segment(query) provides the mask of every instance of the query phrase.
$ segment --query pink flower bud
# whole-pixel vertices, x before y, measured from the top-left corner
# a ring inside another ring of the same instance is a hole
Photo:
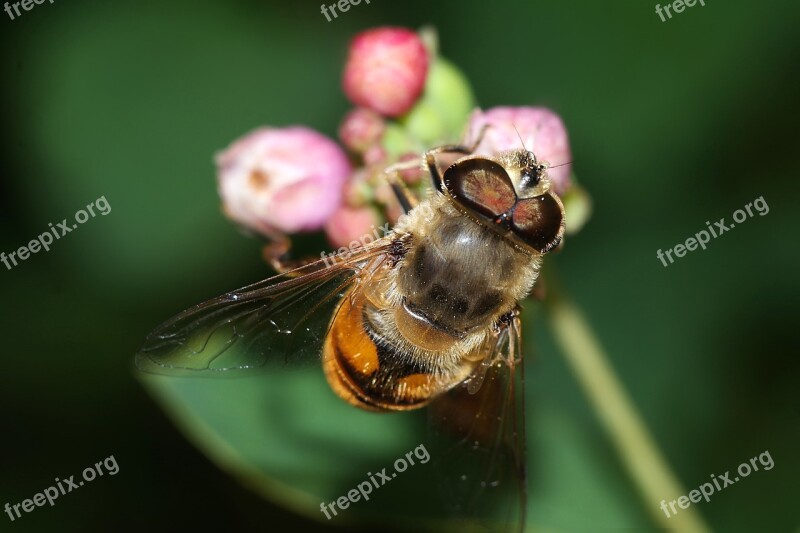
[[[356,208],[342,207],[334,213],[325,225],[325,231],[329,241],[334,247],[350,247],[358,242],[362,244],[371,242],[384,235],[379,230],[376,237],[376,231],[379,227],[379,219],[374,209],[367,207]]]
[[[344,145],[355,152],[362,153],[372,146],[379,142],[383,134],[385,127],[385,123],[383,117],[371,110],[364,108],[357,108],[350,111],[344,118],[339,129],[339,137]]]
[[[373,186],[368,181],[368,173],[366,168],[362,167],[355,171],[345,185],[344,192],[344,202],[346,206],[355,208],[364,206],[374,199],[374,193]]]
[[[394,117],[403,114],[413,106],[423,90],[428,69],[428,53],[420,37],[414,32],[405,28],[381,27],[360,33],[351,42],[343,80],[343,88],[349,99],[356,104],[373,110],[383,115]]]
[[[378,145],[374,145],[367,150],[364,154],[363,158],[364,160],[364,164],[370,166],[374,165],[378,165],[385,162],[387,157],[386,150],[382,146]]]
[[[285,128],[263,128],[253,131],[236,141],[216,156],[218,188],[226,215],[241,225],[268,236],[276,231],[287,233],[321,228],[342,202],[343,186],[351,170],[347,156],[340,147],[328,138],[306,127],[294,126]]]
[[[571,170],[571,153],[566,129],[560,117],[552,111],[543,107],[497,107],[484,111],[476,110],[471,116],[469,126],[469,140],[475,139],[484,125],[490,125],[475,153],[483,155],[490,155],[498,151],[522,148],[522,142],[528,150],[533,152],[540,161],[545,161],[556,167],[548,170],[548,174],[552,181],[556,193],[563,194],[570,186],[569,178]]]

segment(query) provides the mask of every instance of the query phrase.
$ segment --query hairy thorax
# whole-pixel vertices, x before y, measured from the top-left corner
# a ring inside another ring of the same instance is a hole
[[[395,269],[388,285],[392,287],[389,309],[391,321],[375,318],[377,328],[394,341],[407,341],[431,357],[437,352],[458,359],[477,347],[496,321],[529,293],[538,274],[540,259],[518,249],[496,233],[464,217],[440,195],[435,195],[399,221],[394,231],[396,235],[408,235],[407,251]]]

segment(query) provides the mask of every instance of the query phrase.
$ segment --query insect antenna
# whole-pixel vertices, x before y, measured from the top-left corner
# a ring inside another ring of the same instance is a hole
[[[522,146],[527,152],[527,148],[525,146],[524,141],[522,137],[515,124],[512,121],[512,125],[520,140]]]

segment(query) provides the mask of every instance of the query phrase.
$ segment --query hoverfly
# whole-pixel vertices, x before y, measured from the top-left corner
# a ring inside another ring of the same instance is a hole
[[[431,174],[433,194],[416,205],[396,178],[400,163],[385,171],[405,213],[389,233],[355,251],[305,265],[192,307],[159,326],[148,336],[135,361],[142,371],[171,375],[229,375],[266,367],[281,368],[319,360],[331,389],[349,404],[372,411],[403,411],[428,406],[433,437],[442,443],[440,463],[445,470],[445,495],[461,515],[477,515],[486,503],[486,493],[505,483],[515,493],[515,528],[524,526],[525,479],[520,301],[530,293],[539,274],[543,255],[558,245],[566,229],[563,204],[552,190],[546,164],[525,148],[496,153],[491,158],[472,154],[480,139],[471,147],[450,144],[427,151],[415,164]],[[439,158],[450,157],[455,161],[444,169]]]

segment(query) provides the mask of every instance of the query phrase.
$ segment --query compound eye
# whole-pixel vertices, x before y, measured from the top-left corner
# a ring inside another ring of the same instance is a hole
[[[546,253],[559,244],[563,235],[565,227],[564,210],[561,201],[556,197],[548,193],[543,195],[519,200],[513,214],[511,226],[512,231],[524,242],[541,253]]]
[[[506,171],[500,164],[485,158],[474,158],[464,160],[451,165],[446,171],[443,178],[444,185],[456,202],[466,208],[489,218],[494,219],[507,212],[513,207],[517,200],[517,196],[512,183]]]

